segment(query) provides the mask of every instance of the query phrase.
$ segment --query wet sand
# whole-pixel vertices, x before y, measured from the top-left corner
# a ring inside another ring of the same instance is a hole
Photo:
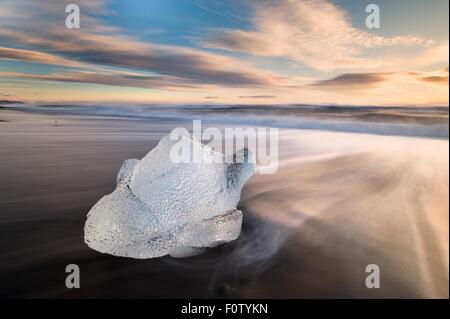
[[[116,174],[124,159],[141,157],[154,147],[163,134],[181,124],[173,121],[41,115],[2,110],[0,118],[0,169],[0,297],[63,298],[200,298],[204,297],[323,298],[448,298],[448,163],[449,144],[447,139],[431,139],[313,131],[287,130],[280,135],[280,169],[275,175],[254,175],[244,189],[240,206],[244,213],[243,232],[238,240],[201,256],[185,259],[162,258],[151,260],[134,260],[103,255],[88,248],[83,241],[83,228],[86,214],[99,198],[113,190]],[[81,267],[81,288],[69,290],[65,287],[65,266],[72,263]],[[365,288],[365,266],[373,263],[379,265],[381,272],[381,289]]]

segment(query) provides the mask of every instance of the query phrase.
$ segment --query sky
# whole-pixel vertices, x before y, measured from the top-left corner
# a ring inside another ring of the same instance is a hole
[[[2,0],[0,4],[0,100],[19,100],[32,103],[122,103],[165,104],[317,104],[360,105],[448,105],[449,35],[449,0],[358,0],[144,0]],[[66,5],[74,3],[80,7],[81,25],[79,29],[66,29]],[[373,3],[380,7],[380,29],[366,28],[366,6]]]

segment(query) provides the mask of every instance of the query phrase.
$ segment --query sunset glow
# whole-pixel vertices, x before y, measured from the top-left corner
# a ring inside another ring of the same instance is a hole
[[[302,1],[238,1],[170,0],[140,1],[77,0],[81,14],[81,29],[67,29],[64,24],[66,2],[57,0],[43,1],[3,0],[0,9],[0,98],[34,102],[75,102],[245,104],[290,104],[295,103],[318,104],[383,105],[448,105],[448,1],[379,1],[381,16],[381,29],[368,29],[365,25],[365,3],[345,0],[339,1],[314,0]]]

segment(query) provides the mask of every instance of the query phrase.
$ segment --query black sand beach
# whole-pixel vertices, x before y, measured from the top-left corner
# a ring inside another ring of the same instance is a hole
[[[360,134],[294,130],[287,130],[280,135],[280,169],[275,175],[255,175],[244,188],[240,205],[244,215],[243,232],[238,240],[201,256],[184,259],[161,258],[152,260],[135,260],[104,255],[88,248],[83,242],[83,230],[86,214],[99,198],[113,191],[117,172],[123,161],[129,158],[140,158],[153,148],[162,136],[181,123],[172,120],[133,119],[31,114],[2,110],[0,114],[0,188],[0,297],[63,298],[201,298],[205,297],[272,298],[299,298],[308,297],[335,298],[448,297],[448,175],[449,139],[380,136]],[[372,263],[379,264],[381,271],[381,289],[365,288],[365,266]],[[79,264],[81,271],[81,288],[68,290],[65,285],[65,267],[69,264]]]

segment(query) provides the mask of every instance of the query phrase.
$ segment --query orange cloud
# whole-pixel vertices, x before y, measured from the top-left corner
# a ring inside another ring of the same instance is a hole
[[[330,79],[318,81],[310,85],[308,87],[323,89],[328,89],[335,90],[333,89],[344,90],[352,90],[372,88],[377,86],[385,81],[389,80],[390,74],[384,73],[351,73],[347,74],[342,74]]]
[[[23,61],[34,62],[52,65],[59,65],[63,66],[80,67],[84,65],[76,61],[71,60],[67,59],[54,55],[42,52],[37,51],[16,49],[12,48],[0,47],[0,58],[2,59]]]
[[[55,28],[54,20],[59,20],[65,4],[60,1],[52,0],[28,4],[27,12],[31,15],[23,18],[20,8],[23,2],[19,0],[14,2],[8,0],[6,4],[14,19],[0,22],[0,39],[5,39],[18,45],[35,48],[27,49],[0,48],[0,58],[28,61],[66,66],[73,66],[84,67],[92,71],[101,71],[105,68],[112,67],[117,67],[140,71],[178,79],[174,85],[178,86],[183,78],[186,86],[203,85],[216,85],[234,87],[245,86],[263,86],[282,85],[283,78],[270,72],[257,69],[238,59],[205,52],[190,48],[143,43],[120,34],[119,30],[105,26],[91,14],[105,12],[104,1],[96,0],[84,0],[79,2],[84,11],[90,13],[83,16],[83,25],[81,29],[71,30],[63,27]],[[38,27],[25,22],[31,20],[40,21]],[[52,51],[51,55],[43,51]]]
[[[246,31],[230,29],[220,30],[213,30],[206,38],[196,39],[199,43],[207,47],[243,52],[258,56],[275,57],[286,57],[319,70],[326,71],[347,68],[356,68],[360,69],[373,68],[382,65],[383,61],[362,57],[362,50],[382,46],[407,45],[427,45],[432,42],[419,36],[410,35],[388,38],[354,28],[344,11],[330,1],[322,0],[305,0],[301,1],[279,0],[262,0],[252,2],[252,31]]]
[[[426,76],[428,77],[423,77],[419,78],[421,81],[429,83],[437,84],[441,84],[448,85],[449,79],[449,77],[447,76]]]

